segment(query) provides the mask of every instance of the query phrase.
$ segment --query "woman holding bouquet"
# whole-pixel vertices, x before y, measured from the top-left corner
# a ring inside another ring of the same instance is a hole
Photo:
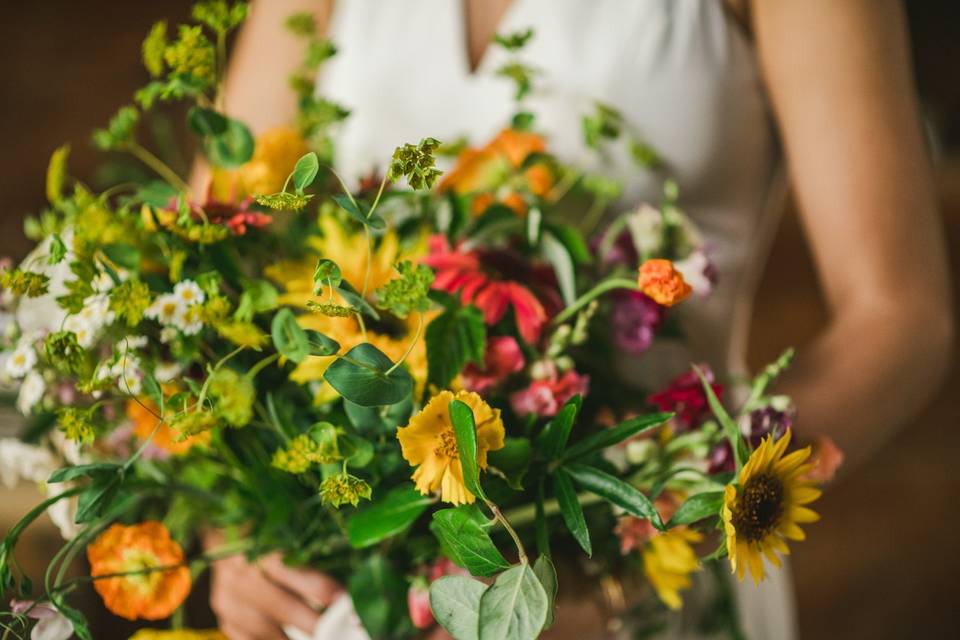
[[[341,51],[323,70],[317,84],[324,95],[357,109],[336,139],[338,170],[351,183],[375,170],[374,161],[387,157],[398,140],[491,136],[510,115],[508,88],[491,73],[503,62],[502,51],[486,48],[494,35],[532,27],[536,34],[523,55],[544,81],[527,103],[559,157],[580,159],[579,116],[594,99],[615,107],[644,137],[682,187],[682,203],[704,233],[721,280],[709,300],[679,314],[690,340],[682,350],[654,353],[620,367],[645,388],[660,388],[695,362],[705,361],[736,375],[745,373],[744,351],[751,301],[771,241],[787,175],[794,189],[831,314],[829,326],[803,352],[781,384],[801,409],[798,431],[804,439],[829,434],[854,461],[866,456],[925,402],[944,374],[953,333],[945,257],[928,156],[913,90],[903,12],[897,0],[741,0],[550,1],[546,0],[407,0],[403,2],[296,0],[259,0],[239,40],[227,87],[227,110],[259,131],[290,120],[296,106],[285,82],[304,54],[282,31],[286,16],[308,10]],[[311,631],[321,610],[333,604],[342,589],[325,575],[287,568],[274,558],[252,566],[234,558],[215,567],[212,602],[230,639],[280,638],[285,626]],[[737,598],[746,635],[752,639],[796,637],[788,572],[759,586],[738,584]],[[586,593],[578,601],[561,592],[558,619],[550,637],[604,637],[603,615]],[[627,157],[583,158],[582,162],[624,182],[624,203],[658,199],[660,177],[636,171]],[[694,601],[662,637],[704,638],[685,620]]]

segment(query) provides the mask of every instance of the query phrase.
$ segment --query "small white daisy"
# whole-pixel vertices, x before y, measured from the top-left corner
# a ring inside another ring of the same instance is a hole
[[[118,347],[122,350],[130,350],[141,349],[147,346],[148,342],[148,338],[145,336],[139,336],[134,335],[130,336],[127,336],[118,343]]]
[[[178,376],[179,376],[182,371],[182,367],[177,363],[158,362],[155,367],[154,372],[154,376],[159,383],[166,383],[171,381]]]
[[[84,299],[84,307],[77,315],[85,319],[90,325],[99,327],[111,324],[115,318],[115,314],[109,308],[109,297],[105,294],[95,294]]]
[[[193,280],[183,280],[176,285],[174,289],[173,295],[180,299],[186,306],[203,303],[205,299],[205,295],[201,288]]]
[[[96,343],[98,335],[99,327],[93,323],[87,320],[80,315],[72,315],[67,318],[63,325],[65,330],[72,332],[77,336],[77,341],[80,346],[85,349],[89,349]]]
[[[22,378],[33,369],[37,362],[37,354],[31,345],[27,343],[21,342],[6,361],[6,370],[9,375],[14,378]]]
[[[182,315],[185,307],[181,299],[173,294],[165,294],[158,297],[145,312],[145,316],[149,318],[154,319],[164,325],[172,325],[176,323],[178,317]]]
[[[16,405],[21,414],[25,415],[29,415],[33,408],[42,398],[46,389],[46,384],[41,374],[35,371],[31,371],[25,377],[20,387]]]
[[[200,332],[203,327],[202,314],[202,308],[196,305],[185,309],[175,318],[174,323],[184,335],[195,335]]]
[[[121,357],[120,361],[115,364],[112,371],[117,380],[117,385],[121,391],[134,395],[139,395],[142,390],[142,380],[143,374],[139,364],[135,358],[128,356],[126,357]]]
[[[159,337],[162,344],[167,344],[176,339],[178,334],[177,330],[173,327],[164,327],[161,331]]]

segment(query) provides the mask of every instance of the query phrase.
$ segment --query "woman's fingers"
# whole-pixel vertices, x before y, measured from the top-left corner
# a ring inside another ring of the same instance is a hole
[[[330,577],[318,572],[285,566],[279,554],[270,554],[259,561],[258,565],[269,580],[294,593],[315,608],[325,608],[329,606],[342,590],[341,586]]]

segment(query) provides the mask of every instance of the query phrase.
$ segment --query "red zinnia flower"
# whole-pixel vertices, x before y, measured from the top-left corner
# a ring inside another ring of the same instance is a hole
[[[442,235],[434,235],[430,240],[430,254],[422,261],[437,272],[433,287],[450,293],[459,294],[462,302],[473,304],[482,311],[486,325],[493,325],[501,320],[509,308],[513,308],[518,331],[527,343],[536,343],[548,318],[547,312],[540,300],[524,285],[512,280],[498,279],[483,269],[504,256],[483,255],[478,251],[451,247],[446,237]]]

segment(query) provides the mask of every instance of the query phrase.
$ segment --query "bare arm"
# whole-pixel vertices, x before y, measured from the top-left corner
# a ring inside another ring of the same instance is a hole
[[[904,17],[897,0],[761,0],[753,3],[754,23],[763,71],[781,128],[797,199],[831,314],[831,324],[815,342],[804,349],[782,387],[793,396],[800,410],[799,431],[809,435],[830,435],[853,461],[868,454],[933,395],[949,362],[953,325],[947,266],[940,219],[911,76]]]

